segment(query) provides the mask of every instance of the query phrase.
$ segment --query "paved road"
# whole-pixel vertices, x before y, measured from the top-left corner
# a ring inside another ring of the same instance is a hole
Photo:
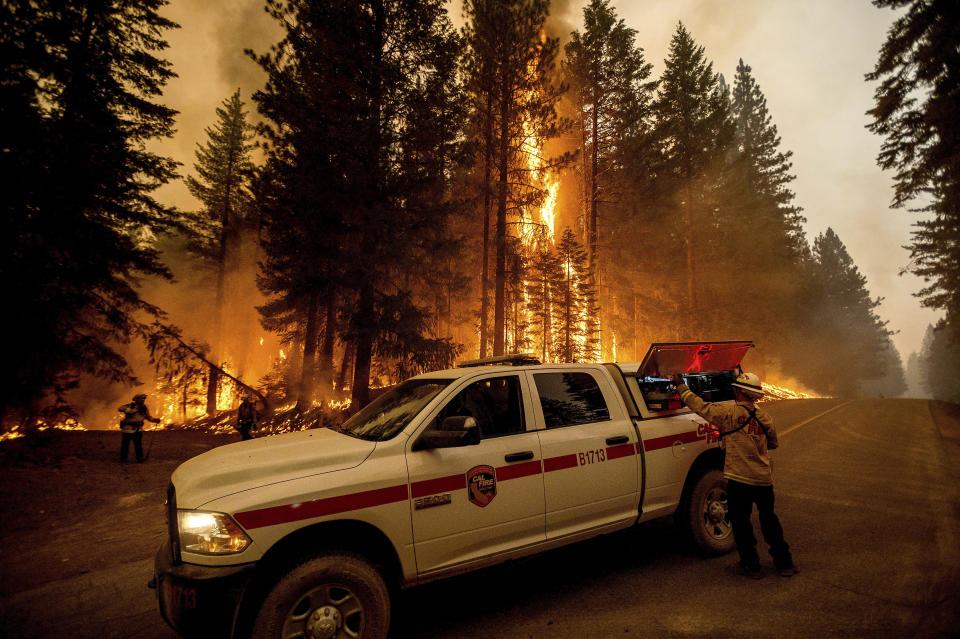
[[[775,453],[778,511],[802,574],[786,580],[771,573],[757,582],[732,574],[733,555],[707,560],[690,556],[668,521],[655,522],[531,558],[403,592],[395,607],[394,637],[445,639],[479,636],[508,638],[841,636],[918,637],[956,636],[960,629],[960,473],[960,432],[940,432],[950,421],[933,419],[928,402],[920,400],[855,401],[813,400],[770,405],[782,433],[782,448]],[[170,639],[174,636],[159,618],[152,595],[144,586],[151,572],[151,561],[136,561],[57,581],[15,595],[3,602],[2,636],[42,637]]]
[[[960,574],[958,488],[941,435],[924,400],[886,400],[775,405],[772,410],[784,435],[781,449],[774,453],[777,508],[801,573],[791,580],[778,577],[767,563],[767,576],[758,582],[736,576],[730,567],[736,555],[704,560],[689,555],[668,523],[653,523],[509,565],[412,590],[404,600],[399,636],[441,639],[490,635],[504,638],[627,637],[802,637],[821,636],[923,637],[956,636],[960,629]],[[836,409],[810,422],[808,418],[838,405]]]

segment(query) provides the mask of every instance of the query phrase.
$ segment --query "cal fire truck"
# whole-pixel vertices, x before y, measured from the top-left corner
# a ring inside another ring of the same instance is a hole
[[[167,498],[169,538],[156,557],[156,579],[161,615],[175,629],[185,636],[232,637],[383,638],[390,627],[390,592],[607,533],[672,514],[701,554],[724,554],[733,548],[720,450],[703,421],[683,406],[668,379],[676,372],[707,401],[732,400],[731,384],[751,341],[730,342],[653,344],[642,362],[629,364],[540,364],[527,355],[487,359],[408,379],[355,414],[338,429],[311,430],[225,445],[187,461],[173,472]]]

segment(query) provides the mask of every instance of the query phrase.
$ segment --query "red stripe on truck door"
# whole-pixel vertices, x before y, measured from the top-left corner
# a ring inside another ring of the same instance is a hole
[[[318,517],[365,508],[373,507],[408,500],[408,486],[404,484],[394,486],[333,497],[236,513],[235,518],[240,525],[247,529],[252,529]]]
[[[634,444],[628,443],[629,444],[624,444],[606,447],[606,456],[607,460],[612,460],[624,457],[631,456],[636,454],[636,448]]]
[[[466,480],[465,473],[458,474],[427,480],[412,482],[412,498],[418,498],[424,496],[445,492],[460,490],[466,488]]]
[[[575,453],[558,456],[544,459],[544,472],[550,472],[575,467],[579,464]]]
[[[706,436],[698,436],[697,431],[688,431],[667,436],[649,439],[644,441],[644,450],[648,452],[670,447],[676,442],[687,443],[691,443],[706,439]]]
[[[512,479],[520,478],[541,473],[541,460],[535,460],[522,463],[496,467],[496,477],[498,481],[504,481]]]

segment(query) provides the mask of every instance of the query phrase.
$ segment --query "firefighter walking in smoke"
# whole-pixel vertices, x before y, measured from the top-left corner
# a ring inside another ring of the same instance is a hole
[[[145,419],[154,423],[159,423],[160,419],[151,416],[145,404],[147,394],[137,394],[132,398],[132,402],[119,407],[118,411],[124,414],[120,424],[122,434],[121,453],[120,459],[121,463],[126,462],[128,457],[130,443],[133,442],[138,463],[142,463],[144,459],[142,444],[142,430]]]
[[[773,421],[769,414],[754,404],[763,394],[761,382],[755,374],[743,373],[732,383],[736,396],[735,403],[710,403],[703,400],[687,387],[680,375],[675,375],[673,381],[683,403],[711,424],[725,444],[724,476],[728,481],[728,513],[740,559],[737,569],[738,573],[756,579],[762,577],[754,532],[750,518],[754,503],[756,503],[762,532],[777,570],[781,576],[790,577],[797,572],[779,520],[774,511],[774,495],[770,457],[767,451],[777,448],[778,440]]]
[[[244,396],[238,409],[237,422],[237,428],[241,434],[242,440],[248,440],[253,438],[250,430],[256,430],[259,418],[259,414],[256,407],[256,402],[250,394]]]

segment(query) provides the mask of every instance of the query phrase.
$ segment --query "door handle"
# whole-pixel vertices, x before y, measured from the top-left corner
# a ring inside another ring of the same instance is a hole
[[[606,445],[617,445],[626,443],[630,440],[628,436],[617,436],[606,439]]]
[[[513,462],[529,460],[533,459],[534,455],[533,451],[525,451],[521,452],[517,452],[508,454],[504,458],[506,462]]]

